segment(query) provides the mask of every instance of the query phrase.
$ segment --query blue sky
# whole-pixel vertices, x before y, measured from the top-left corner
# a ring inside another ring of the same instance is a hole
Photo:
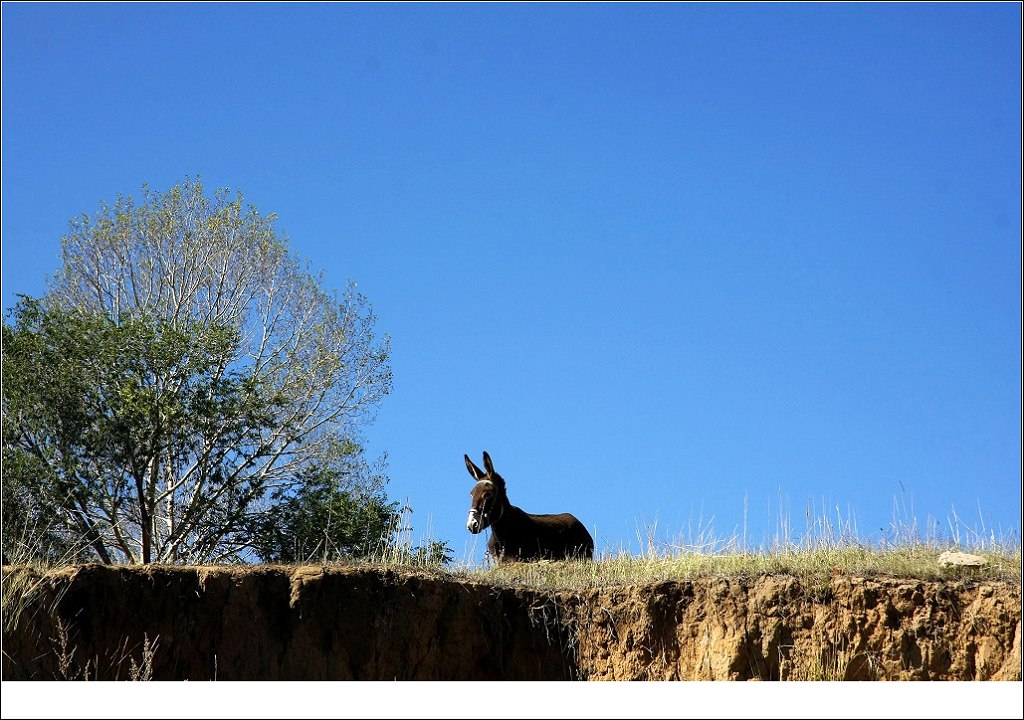
[[[599,550],[639,552],[649,532],[668,544],[745,533],[751,545],[773,537],[787,513],[794,536],[803,533],[806,514],[855,519],[861,539],[880,539],[893,520],[894,500],[923,527],[932,516],[946,533],[953,507],[965,525],[1018,539],[1021,520],[1021,6],[1017,4],[4,4],[2,55],[2,292],[5,311],[19,293],[40,294],[59,263],[60,239],[71,218],[148,184],[162,191],[188,176],[239,190],[262,212],[275,212],[296,253],[324,271],[329,288],[356,279],[393,343],[394,390],[365,434],[370,455],[388,452],[389,495],[412,503],[414,534],[448,541],[459,560],[480,559],[485,541],[464,530],[471,481],[461,457],[489,451],[514,503],[530,512],[573,512],[589,526]]]

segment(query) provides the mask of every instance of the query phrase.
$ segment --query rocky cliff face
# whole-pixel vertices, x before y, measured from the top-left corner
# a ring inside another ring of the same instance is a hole
[[[830,582],[811,588],[788,576],[690,581],[560,592],[501,587],[435,572],[347,567],[110,567],[89,565],[38,575],[23,569],[4,568],[3,679],[93,679],[348,680],[589,679],[593,680],[904,679],[1020,680],[1021,676],[1021,588],[1007,583],[959,581],[935,582],[834,576]]]

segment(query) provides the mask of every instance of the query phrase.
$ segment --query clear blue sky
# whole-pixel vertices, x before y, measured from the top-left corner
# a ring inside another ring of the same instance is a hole
[[[600,549],[638,551],[648,528],[662,541],[688,541],[707,525],[718,538],[745,530],[752,544],[775,535],[781,506],[799,536],[809,503],[815,515],[855,517],[862,540],[882,537],[897,498],[923,527],[934,516],[945,531],[953,506],[967,525],[1019,538],[1021,515],[1021,5],[1003,4],[38,4],[4,3],[2,11],[2,292],[5,311],[20,293],[39,295],[56,267],[68,220],[147,183],[159,191],[197,174],[209,188],[234,187],[263,212],[275,212],[294,249],[339,289],[350,276],[368,296],[393,344],[394,389],[366,434],[370,454],[389,453],[390,497],[412,502],[415,531],[448,541],[460,560],[483,554],[464,528],[471,481],[461,456],[489,450],[515,504],[530,512],[574,512],[590,527]]]

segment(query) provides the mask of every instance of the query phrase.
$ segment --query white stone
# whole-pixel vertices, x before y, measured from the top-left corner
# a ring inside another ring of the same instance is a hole
[[[939,565],[946,566],[980,567],[986,564],[986,560],[982,557],[961,552],[947,551],[941,554],[938,559]]]

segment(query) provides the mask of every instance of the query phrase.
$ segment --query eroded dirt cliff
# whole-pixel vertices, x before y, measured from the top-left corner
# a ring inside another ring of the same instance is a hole
[[[1020,587],[1000,582],[961,580],[936,582],[839,576],[810,587],[789,576],[685,581],[560,592],[504,587],[446,573],[361,567],[113,567],[90,565],[37,574],[27,569],[4,568],[3,679],[130,678],[209,680],[363,680],[586,679],[596,680],[889,679],[1019,680],[1021,676]]]

